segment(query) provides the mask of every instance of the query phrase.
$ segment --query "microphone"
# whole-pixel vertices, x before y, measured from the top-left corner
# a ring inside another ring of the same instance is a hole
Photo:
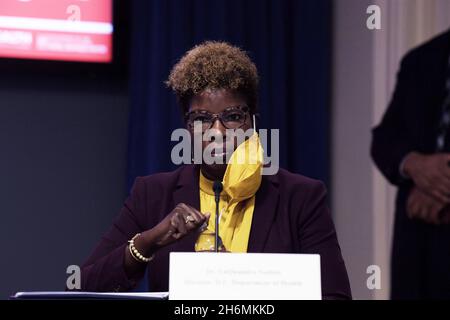
[[[220,194],[223,189],[223,185],[220,181],[216,180],[213,185],[213,189],[215,196],[216,209],[215,218],[215,253],[219,252],[219,245],[220,247],[219,241],[220,237],[219,236],[219,208]]]

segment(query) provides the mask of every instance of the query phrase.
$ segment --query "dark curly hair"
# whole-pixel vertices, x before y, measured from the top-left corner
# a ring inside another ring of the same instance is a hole
[[[207,41],[188,51],[173,68],[166,85],[173,90],[182,109],[183,113],[188,111],[191,98],[195,95],[200,93],[206,89],[229,89],[237,92],[243,95],[247,102],[251,112],[255,114],[257,107],[257,95],[259,78],[256,67],[247,54],[242,50],[225,42]]]

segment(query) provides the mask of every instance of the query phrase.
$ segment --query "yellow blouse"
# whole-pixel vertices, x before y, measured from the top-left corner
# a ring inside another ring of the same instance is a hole
[[[247,252],[248,243],[249,239],[252,220],[255,203],[255,195],[245,200],[239,202],[235,201],[230,201],[230,197],[223,191],[220,196],[219,209],[219,234],[227,251],[232,252]],[[199,183],[200,191],[200,211],[203,213],[211,213],[207,229],[203,233],[215,233],[215,199],[212,187],[214,183],[206,178],[200,173]],[[195,249],[208,247],[203,236],[198,238]]]

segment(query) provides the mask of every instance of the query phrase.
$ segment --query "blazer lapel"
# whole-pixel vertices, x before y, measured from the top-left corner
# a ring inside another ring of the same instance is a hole
[[[199,167],[194,165],[187,165],[181,170],[180,175],[173,197],[174,202],[174,206],[180,203],[184,203],[198,210],[200,209],[199,182]],[[174,247],[175,251],[189,252],[194,250],[195,243],[198,235],[196,233],[192,233],[181,240],[175,243]]]
[[[200,205],[199,188],[199,167],[192,165],[186,165],[181,171],[173,197],[175,205],[181,202],[189,205],[199,210]]]
[[[277,182],[272,179],[272,177],[264,176],[260,188],[256,194],[255,205],[252,222],[247,252],[263,252],[265,247],[268,235],[276,215],[279,198],[278,188],[276,186]]]

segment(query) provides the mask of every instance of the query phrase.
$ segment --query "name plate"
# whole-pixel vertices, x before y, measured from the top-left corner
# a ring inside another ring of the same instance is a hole
[[[212,253],[208,252],[190,253],[178,253],[172,252],[170,256],[169,281],[169,300],[321,300],[320,256],[316,254],[276,254],[254,253]]]

